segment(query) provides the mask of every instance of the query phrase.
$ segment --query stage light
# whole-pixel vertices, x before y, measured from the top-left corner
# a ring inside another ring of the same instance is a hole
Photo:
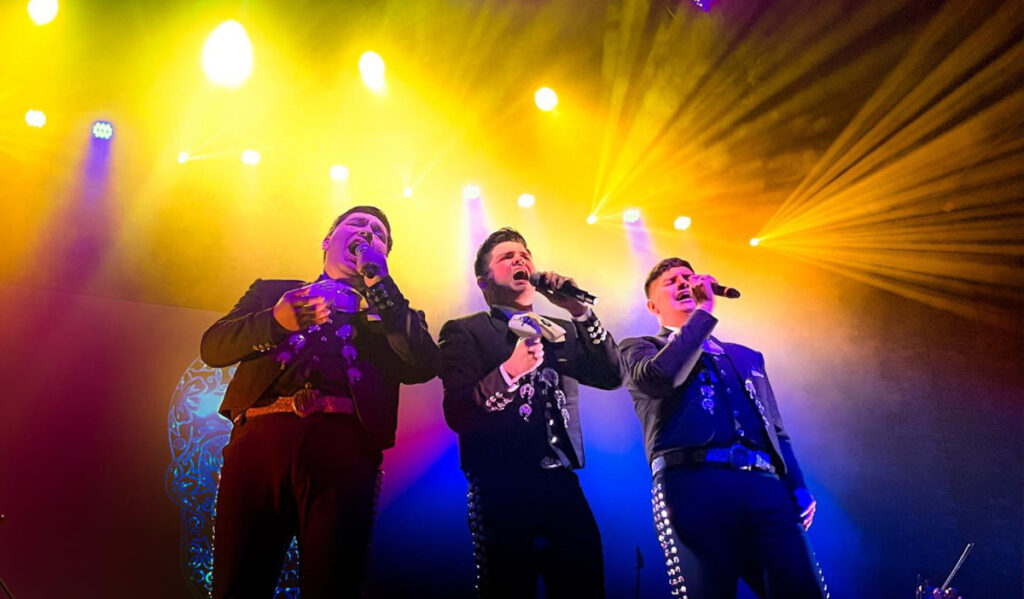
[[[592,225],[596,223],[597,219],[596,215],[592,214],[587,217],[586,222],[588,225]]]
[[[464,187],[463,192],[463,199],[469,200],[480,199],[482,194],[481,189],[478,185],[471,184]]]
[[[218,26],[209,36],[204,45],[202,55],[202,67],[208,78],[216,84],[234,88],[243,84],[251,74],[253,67],[253,50],[251,42],[243,26],[237,21],[229,20]]]
[[[534,100],[538,108],[543,111],[551,111],[558,105],[558,98],[556,92],[552,89],[548,87],[540,87],[535,93]]]
[[[256,165],[261,161],[261,156],[259,152],[255,150],[251,149],[247,149],[242,153],[241,157],[241,161],[246,164],[251,165]]]
[[[639,221],[641,215],[639,209],[631,208],[624,211],[622,217],[624,223],[629,224],[633,224]]]
[[[403,196],[406,198],[411,198],[413,195],[414,189],[410,186],[406,186],[403,191]]]
[[[330,170],[330,176],[333,180],[338,181],[345,181],[349,179],[350,172],[347,166],[341,165],[333,165]]]
[[[37,25],[41,26],[50,23],[56,16],[58,12],[58,0],[29,0],[27,8],[31,20]]]
[[[43,127],[46,123],[46,115],[42,111],[36,110],[28,110],[25,115],[25,121],[28,126],[38,128]]]
[[[380,92],[386,87],[385,72],[385,64],[381,56],[375,52],[371,51],[367,51],[362,54],[359,60],[358,66],[362,80],[369,89],[376,92]]]
[[[674,228],[678,230],[687,230],[691,226],[692,222],[691,218],[686,216],[680,216],[675,219],[674,224]]]
[[[91,133],[94,138],[104,140],[108,140],[112,138],[114,131],[113,125],[109,122],[105,121],[96,121],[92,127]]]
[[[757,247],[759,244],[761,240],[758,238],[751,238],[749,242],[749,244],[753,247]]]
[[[528,208],[532,207],[535,203],[535,197],[531,194],[527,194],[523,193],[525,194],[520,195],[517,201],[518,205],[523,208]]]
[[[177,160],[179,164],[183,164],[189,160],[189,156],[187,152],[183,151],[181,151],[178,155]]]

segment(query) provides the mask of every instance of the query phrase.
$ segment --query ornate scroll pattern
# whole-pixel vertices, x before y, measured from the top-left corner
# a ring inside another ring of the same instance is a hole
[[[215,369],[196,359],[184,373],[172,395],[168,416],[168,439],[172,458],[165,475],[165,488],[171,499],[181,507],[181,565],[190,593],[197,599],[209,598],[212,586],[213,542],[213,520],[219,475],[223,462],[222,451],[229,438],[232,423],[216,412],[236,367]],[[297,544],[293,538],[276,591],[275,599],[298,599],[298,553]]]

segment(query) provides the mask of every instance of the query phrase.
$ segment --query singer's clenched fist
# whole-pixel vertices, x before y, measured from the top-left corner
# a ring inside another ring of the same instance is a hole
[[[276,321],[289,331],[298,331],[314,325],[325,323],[329,318],[331,310],[330,306],[322,296],[310,296],[308,286],[284,293],[273,308],[273,315]]]
[[[576,286],[575,280],[551,271],[537,272],[541,280],[545,282],[544,286],[539,288],[551,303],[568,311],[574,317],[580,317],[587,313],[587,306],[578,300],[568,295],[557,293],[562,286],[568,284]]]
[[[511,378],[516,378],[522,375],[537,369],[543,361],[544,357],[544,352],[541,337],[537,336],[536,337],[520,338],[517,342],[512,354],[503,364],[505,370]]]
[[[715,278],[709,275],[697,274],[692,274],[687,281],[691,295],[698,308],[702,308],[708,312],[712,312],[715,304],[715,297],[712,286],[717,282]]]

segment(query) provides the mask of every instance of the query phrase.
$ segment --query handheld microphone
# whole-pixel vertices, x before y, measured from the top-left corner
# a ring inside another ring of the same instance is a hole
[[[559,289],[552,289],[548,284],[547,280],[539,273],[535,272],[529,276],[529,280],[532,285],[539,290],[567,295],[583,303],[591,306],[596,305],[598,301],[597,297],[583,290],[576,287],[570,283],[566,283]]]
[[[377,264],[367,263],[360,266],[359,263],[363,253],[371,249],[371,245],[364,241],[355,246],[354,254],[357,259],[357,269],[362,276],[371,279],[377,276],[379,269]]]
[[[712,289],[714,295],[732,299],[739,298],[741,295],[737,289],[731,287],[723,286],[713,282]]]

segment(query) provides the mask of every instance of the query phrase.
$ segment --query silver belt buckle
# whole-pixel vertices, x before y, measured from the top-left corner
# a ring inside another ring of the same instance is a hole
[[[733,445],[729,451],[729,463],[735,468],[741,470],[750,471],[753,467],[750,450],[740,445]]]

